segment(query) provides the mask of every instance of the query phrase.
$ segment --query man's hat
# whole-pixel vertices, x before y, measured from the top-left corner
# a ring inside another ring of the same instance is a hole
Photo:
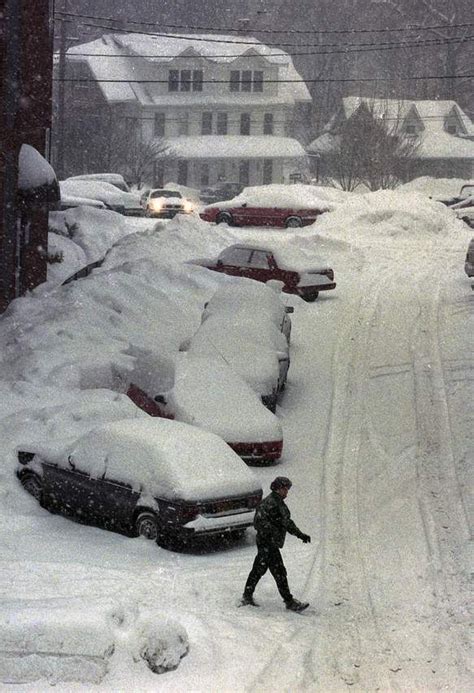
[[[276,491],[279,489],[283,488],[287,488],[287,489],[291,488],[292,484],[291,480],[286,477],[280,476],[275,478],[272,482],[270,486],[271,491]]]

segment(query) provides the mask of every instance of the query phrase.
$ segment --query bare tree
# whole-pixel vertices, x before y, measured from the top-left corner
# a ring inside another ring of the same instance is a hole
[[[140,190],[145,181],[152,177],[154,166],[158,163],[170,162],[176,158],[169,148],[165,140],[161,138],[155,138],[144,141],[138,133],[127,137],[120,131],[116,131],[111,138],[110,149],[110,170],[120,171],[129,182]]]
[[[362,102],[358,109],[346,120],[341,124],[335,136],[335,145],[330,154],[329,162],[332,179],[345,190],[353,190],[358,184],[363,183],[371,190],[394,188],[406,177],[410,166],[419,145],[418,137],[402,132],[402,103],[395,114],[393,107],[387,118],[387,110],[381,102],[367,100]]]

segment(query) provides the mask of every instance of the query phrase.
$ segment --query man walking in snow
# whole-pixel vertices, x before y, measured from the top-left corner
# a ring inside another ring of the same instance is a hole
[[[268,568],[276,582],[287,609],[299,612],[308,607],[309,603],[303,603],[293,598],[288,585],[287,574],[280,551],[284,544],[286,533],[294,534],[305,543],[311,542],[311,537],[301,532],[291,519],[291,514],[284,501],[293,483],[285,477],[276,477],[270,486],[271,493],[261,502],[256,511],[254,521],[254,526],[257,532],[256,542],[258,552],[245,586],[241,604],[246,605],[259,606],[252,597],[257,584]]]

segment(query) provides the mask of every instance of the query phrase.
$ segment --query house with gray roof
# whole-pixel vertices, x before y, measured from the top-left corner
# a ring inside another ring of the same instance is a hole
[[[373,115],[387,122],[390,130],[415,139],[418,145],[407,170],[408,179],[423,176],[470,179],[474,178],[474,127],[472,122],[455,101],[445,100],[410,100],[376,99],[360,97],[344,97],[339,109],[324,128],[322,133],[306,148],[320,173],[330,176],[332,161],[338,146],[338,133],[342,125],[362,108],[368,109]]]
[[[143,141],[163,140],[175,158],[169,161],[157,161],[150,184],[159,187],[168,182],[200,188],[222,181],[237,181],[245,185],[285,182],[293,172],[303,170],[307,164],[306,152],[298,139],[298,123],[310,112],[311,98],[307,87],[296,71],[290,56],[281,50],[269,47],[252,38],[218,35],[156,35],[113,33],[67,50],[68,125],[71,132],[86,131],[88,135],[79,150],[74,161],[69,161],[69,174],[75,174],[97,170],[108,170],[107,134],[122,126],[125,138],[139,132]],[[105,139],[102,145],[97,143],[99,130]]]

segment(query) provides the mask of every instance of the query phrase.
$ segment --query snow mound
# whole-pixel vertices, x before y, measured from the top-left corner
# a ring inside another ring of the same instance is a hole
[[[85,251],[76,243],[68,238],[59,235],[55,233],[48,233],[48,254],[60,254],[62,258],[61,262],[56,262],[49,264],[47,270],[48,282],[50,286],[61,284],[66,278],[78,271],[87,264],[87,257]]]
[[[330,214],[324,215],[318,220],[318,229],[346,240],[371,240],[404,237],[418,240],[438,236],[459,235],[460,223],[450,209],[438,202],[430,200],[420,193],[403,193],[386,190],[368,194],[354,196]]]
[[[457,195],[463,185],[470,181],[456,178],[435,178],[427,176],[423,176],[414,179],[396,188],[398,192],[419,192],[435,198],[440,197],[447,197]]]
[[[22,190],[32,189],[51,184],[55,181],[56,177],[54,170],[42,155],[33,147],[27,144],[22,144],[20,149],[18,167],[19,165],[18,180],[18,188]]]
[[[75,682],[85,684],[98,684],[104,679],[111,668],[126,666],[130,669],[138,664],[145,665],[154,673],[159,674],[176,668],[189,649],[188,635],[181,625],[160,614],[141,614],[136,611],[124,618],[123,608],[119,605],[111,607],[104,604],[89,606],[79,603],[63,606],[25,602],[0,610],[0,681],[5,684],[23,684],[43,681],[53,685],[60,683]]]

